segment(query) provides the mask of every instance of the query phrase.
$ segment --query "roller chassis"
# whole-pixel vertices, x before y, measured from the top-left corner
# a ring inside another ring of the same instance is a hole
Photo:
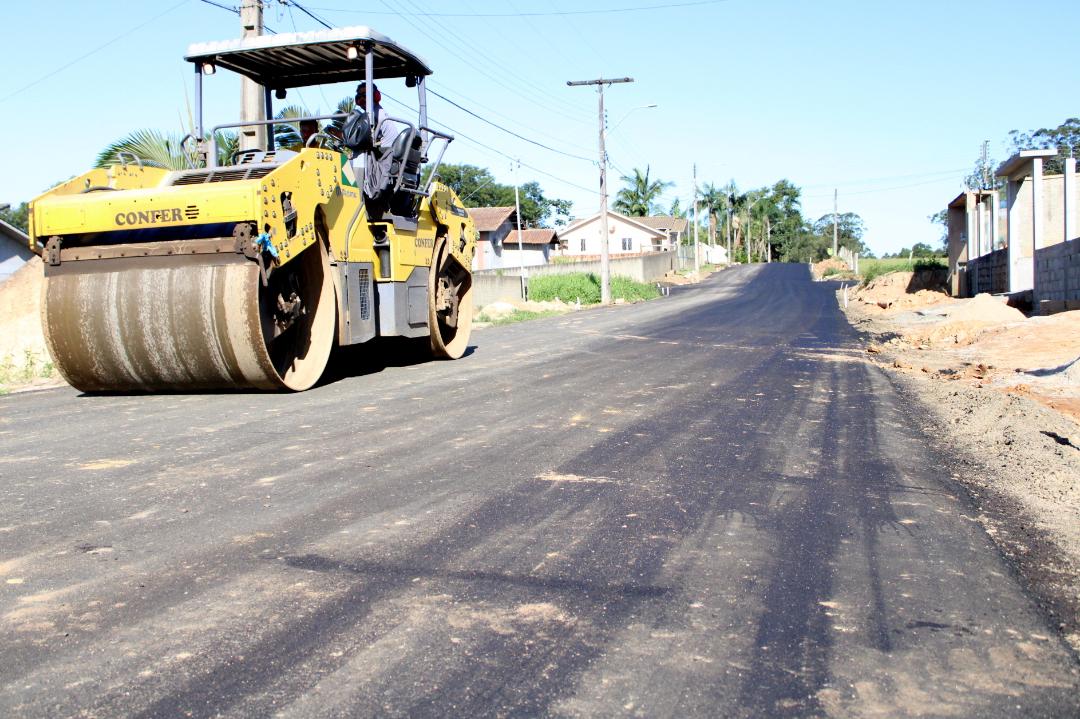
[[[477,232],[453,191],[436,181],[414,191],[413,215],[371,217],[347,154],[329,147],[310,147],[296,153],[270,152],[238,156],[238,164],[170,172],[131,161],[93,170],[54,189],[31,203],[31,241],[44,243],[46,284],[43,320],[47,341],[59,371],[75,386],[86,391],[148,391],[223,388],[306,389],[318,381],[333,346],[362,343],[383,336],[428,337],[435,357],[460,358],[467,345],[471,320],[471,267]]]

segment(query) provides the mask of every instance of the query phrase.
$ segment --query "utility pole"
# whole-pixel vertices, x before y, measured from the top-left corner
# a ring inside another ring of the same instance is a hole
[[[603,91],[605,85],[634,82],[633,78],[626,77],[614,79],[608,79],[600,78],[596,80],[578,81],[567,81],[567,86],[582,86],[593,85],[597,86],[599,101],[599,144],[600,166],[600,185],[601,199],[600,220],[602,228],[601,265],[601,304],[606,305],[611,304],[610,277],[609,240],[608,219],[608,201],[606,175],[607,171],[607,161],[605,145],[606,137],[606,125],[605,121]]]
[[[266,120],[266,96],[264,88],[244,76],[241,80],[241,121],[259,121]],[[262,0],[242,0],[239,9],[243,39],[263,35],[263,11]],[[239,146],[241,150],[267,149],[267,125],[253,125],[240,128]]]
[[[697,191],[696,168],[696,163],[693,164],[693,209],[694,253],[695,275],[700,275],[700,269],[699,246],[698,235],[698,223],[699,219],[698,212]]]
[[[989,145],[989,141],[987,140],[983,142],[981,158],[982,185],[981,189],[991,189],[991,185],[989,175],[988,161]]]
[[[523,301],[527,301],[527,290],[524,266],[522,235],[522,223],[520,207],[519,188],[519,181],[520,161],[518,161],[516,167],[512,166],[515,182],[515,205],[517,224],[517,234],[519,258],[519,272],[521,297]]]
[[[834,188],[834,216],[833,249],[833,257],[838,257],[838,190]]]
[[[732,263],[732,210],[729,194],[729,200],[727,204],[727,209],[726,213],[727,219],[727,261],[729,265]]]

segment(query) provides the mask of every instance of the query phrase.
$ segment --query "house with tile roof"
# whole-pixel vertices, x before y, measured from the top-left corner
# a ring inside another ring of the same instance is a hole
[[[630,217],[608,210],[609,256],[614,257],[636,255],[654,252],[668,251],[673,248],[669,233],[671,223],[663,223],[663,229],[653,227],[643,221],[651,218]],[[559,232],[563,248],[560,254],[582,260],[600,258],[602,247],[602,226],[598,214],[575,221]]]
[[[688,220],[684,218],[673,217],[669,216],[634,217],[633,219],[640,223],[657,230],[661,231],[667,235],[668,241],[664,248],[669,250],[678,246],[686,233],[688,225]]]
[[[34,256],[34,252],[29,248],[29,236],[16,227],[0,219],[0,284],[6,280]]]
[[[560,246],[560,236],[556,230],[547,228],[522,229],[519,250],[518,223],[515,207],[466,208],[477,227],[479,235],[472,270],[478,270],[527,267],[547,264],[552,254]]]

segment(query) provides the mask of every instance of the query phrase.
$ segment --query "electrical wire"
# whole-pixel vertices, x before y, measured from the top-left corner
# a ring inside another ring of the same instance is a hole
[[[845,197],[884,192],[921,186],[946,182],[950,182],[963,178],[955,174],[948,177],[943,177],[925,181],[895,186],[841,193],[841,195]],[[823,195],[811,195],[803,196],[807,199],[816,199],[828,197],[833,197],[832,193],[828,193]]]
[[[150,24],[188,2],[188,0],[182,0],[160,13],[109,40],[86,53],[75,58],[69,62],[21,87],[0,99],[0,102],[5,102],[27,90],[56,75],[66,69],[112,45]],[[210,0],[203,0],[204,3]]]
[[[595,164],[595,161],[589,158],[559,150],[550,146],[528,138],[489,120],[461,105],[441,94],[429,88],[429,92],[470,115],[475,118],[524,141],[550,151],[561,155]]]
[[[483,109],[494,115],[518,124],[519,126],[528,131],[553,140],[564,141],[564,138],[556,136],[518,122],[514,117],[509,116],[481,103],[457,90],[453,90],[443,85],[437,85],[444,90],[452,92],[472,105]],[[566,143],[567,146],[586,152],[592,151],[593,149],[570,143]],[[433,89],[433,84],[430,80],[425,83],[429,90]]]
[[[476,63],[447,44],[437,35],[430,32],[422,25],[418,24],[399,11],[395,11],[402,20],[462,62],[501,87],[537,106],[543,108],[545,112],[559,115],[571,121],[584,124],[583,116],[576,117],[567,113],[572,111],[577,112],[577,107],[565,100],[536,87],[532,83],[522,82],[520,77],[515,83],[506,83],[491,73],[483,66]],[[541,95],[545,95],[549,100],[541,101],[525,92],[525,88],[531,87]],[[568,110],[556,110],[551,106],[551,102],[563,104]],[[393,9],[387,0],[380,0],[384,6]]]
[[[696,0],[698,1],[617,8],[538,12],[490,13],[454,13],[420,12],[409,14],[416,17],[449,17],[472,18],[497,18],[540,17],[586,15],[614,14],[654,10],[665,10],[681,8],[714,5],[729,2],[731,0]],[[315,10],[369,14],[389,14],[402,15],[398,12],[385,12],[362,10],[351,10],[339,8],[322,7]]]
[[[600,195],[600,190],[583,186],[547,172],[536,167],[522,162],[517,158],[479,141],[440,121],[431,120],[432,123],[440,126],[451,132],[456,136],[477,147],[494,153],[504,158],[552,179],[556,180],[564,184],[590,193]],[[382,91],[383,97],[413,112],[418,112],[418,110]]]

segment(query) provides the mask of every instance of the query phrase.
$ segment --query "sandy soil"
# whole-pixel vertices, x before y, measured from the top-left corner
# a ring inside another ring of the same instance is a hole
[[[8,391],[43,386],[53,386],[62,383],[52,366],[41,328],[40,314],[43,279],[42,263],[40,257],[34,257],[0,286],[0,390]]]
[[[897,385],[923,407],[937,441],[962,457],[963,465],[952,475],[966,486],[982,512],[981,521],[1039,596],[1073,648],[1080,651],[1080,360],[1080,311],[1030,319],[1000,298],[986,295],[958,301],[908,273],[892,273],[848,294],[848,319],[868,336],[868,358],[889,371]],[[843,291],[837,298],[844,305]]]

